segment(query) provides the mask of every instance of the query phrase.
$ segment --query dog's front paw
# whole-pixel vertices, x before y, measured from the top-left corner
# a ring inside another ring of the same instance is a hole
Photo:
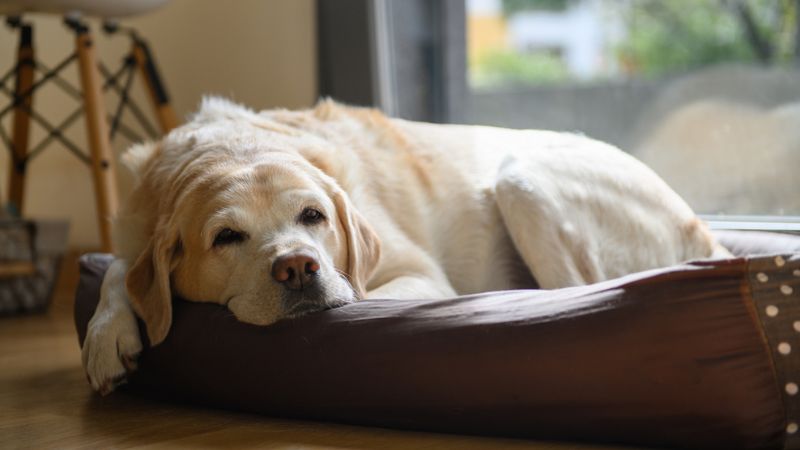
[[[126,382],[128,374],[136,369],[138,356],[142,349],[142,345],[135,317],[128,311],[119,311],[109,314],[103,314],[104,317],[95,317],[90,321],[82,350],[82,362],[89,382],[94,389],[103,395],[109,394],[118,386]]]

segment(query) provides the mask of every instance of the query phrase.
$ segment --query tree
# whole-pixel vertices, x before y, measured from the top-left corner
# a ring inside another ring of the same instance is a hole
[[[631,71],[654,75],[704,65],[729,61],[755,62],[767,65],[797,63],[800,59],[800,37],[798,19],[800,0],[636,0],[627,13],[626,22],[629,33],[627,38],[619,47],[619,57]]]
[[[502,6],[504,15],[509,16],[519,12],[530,10],[562,10],[566,9],[570,2],[570,0],[502,0]]]

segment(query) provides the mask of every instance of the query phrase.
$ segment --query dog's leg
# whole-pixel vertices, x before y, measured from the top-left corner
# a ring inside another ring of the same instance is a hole
[[[715,245],[704,224],[696,218],[690,208],[651,171],[630,157],[599,148],[596,161],[565,161],[571,156],[525,158],[508,158],[500,169],[496,183],[496,201],[512,241],[540,286],[547,289],[592,283],[643,270],[711,256]]]
[[[453,297],[457,295],[455,291],[446,281],[436,280],[430,277],[421,275],[405,275],[394,278],[372,290],[367,293],[367,298],[386,299],[431,299]]]
[[[86,337],[82,350],[82,362],[89,381],[94,389],[105,395],[124,382],[128,373],[136,369],[136,360],[142,348],[136,317],[129,303],[125,285],[125,277],[127,270],[127,264],[124,260],[116,259],[109,268],[104,277],[101,289],[101,298],[94,315],[88,324]]]
[[[381,252],[381,260],[376,271],[367,284],[368,290],[366,297],[382,299],[429,299],[453,297],[457,295],[440,264],[431,257],[429,253],[421,248],[398,233],[394,239],[386,239]]]
[[[496,200],[507,230],[517,250],[541,288],[547,289],[588,284],[601,279],[603,275],[592,255],[580,241],[580,237],[566,224],[560,223],[554,218],[547,198],[525,188],[512,177],[501,177],[496,187]]]

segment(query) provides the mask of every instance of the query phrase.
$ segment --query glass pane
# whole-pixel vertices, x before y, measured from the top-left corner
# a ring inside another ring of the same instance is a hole
[[[536,128],[574,131],[615,144],[649,164],[701,214],[800,215],[800,13],[798,0],[467,0],[468,79],[471,93],[465,116],[469,122],[523,128]]]

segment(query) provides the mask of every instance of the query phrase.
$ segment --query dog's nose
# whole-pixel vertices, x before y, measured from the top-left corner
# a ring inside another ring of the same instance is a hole
[[[271,276],[277,281],[281,283],[290,290],[301,290],[313,282],[317,273],[320,269],[319,263],[310,250],[303,249],[291,252],[280,256],[273,261]]]

